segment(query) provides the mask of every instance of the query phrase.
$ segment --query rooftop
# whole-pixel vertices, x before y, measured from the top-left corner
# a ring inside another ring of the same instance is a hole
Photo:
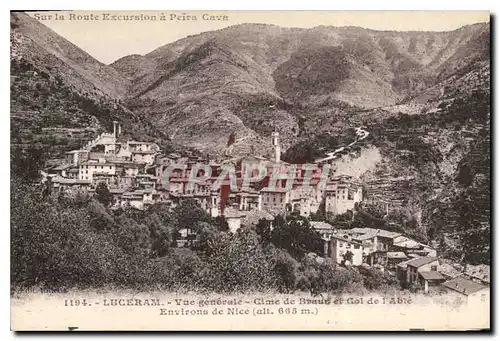
[[[481,264],[476,266],[472,265],[467,265],[465,273],[466,274],[472,277],[479,279],[488,283],[490,283],[490,265]]]
[[[142,200],[143,193],[139,192],[127,192],[122,195],[123,200],[124,199],[131,198],[141,198]]]
[[[139,150],[134,150],[136,151],[131,151],[132,154],[154,154],[158,153],[158,151],[148,150],[143,151]]]
[[[406,240],[395,242],[394,245],[395,246],[408,249],[418,249],[423,247],[417,242],[408,238],[406,238]]]
[[[398,259],[406,259],[407,257],[405,253],[403,252],[387,252],[387,258]]]
[[[443,280],[445,279],[439,272],[435,271],[423,271],[419,273],[425,280]]]
[[[331,235],[331,239],[335,239],[341,241],[342,241],[355,245],[359,245],[361,246],[362,244],[351,239],[346,238],[346,236],[344,235],[340,235],[337,233],[335,233]]]
[[[241,197],[259,197],[259,193],[257,192],[242,191],[237,194]]]
[[[402,233],[395,232],[384,230],[378,230],[377,235],[378,236],[384,237],[386,238],[390,238],[392,239],[402,235]]]
[[[114,193],[116,194],[120,193],[124,193],[129,189],[127,188],[111,188],[109,189],[110,193]]]
[[[59,179],[54,179],[51,181],[66,185],[88,185],[90,184],[90,180],[69,179],[66,178],[57,178]]]
[[[376,233],[374,232],[367,232],[367,233],[359,235],[360,236],[353,237],[356,239],[362,241],[374,238],[376,235]]]
[[[286,193],[290,191],[286,188],[276,188],[266,187],[262,189],[261,192],[276,193]]]
[[[409,261],[407,264],[409,266],[417,267],[417,268],[430,263],[438,260],[438,258],[436,257],[419,257],[421,258],[416,258]]]
[[[64,170],[71,167],[73,165],[69,164],[63,164],[65,165],[61,165],[53,168],[52,170],[58,171],[60,170]]]
[[[248,211],[246,216],[242,222],[245,225],[253,225],[258,224],[259,220],[264,219],[270,221],[274,220],[274,216],[269,213],[265,211],[262,211],[254,210],[252,211]]]
[[[242,218],[246,216],[246,213],[238,210],[231,207],[226,207],[224,211],[224,217],[227,218]]]
[[[367,233],[371,231],[376,231],[376,229],[368,228],[354,228],[350,230],[352,233],[363,234]]]
[[[115,164],[110,162],[102,162],[104,163],[96,162],[84,162],[80,164],[83,166],[115,166]]]
[[[487,286],[468,280],[462,277],[458,277],[443,283],[442,285],[450,289],[461,293],[468,296],[469,295],[484,289],[488,288]]]
[[[415,259],[418,258],[422,257],[422,256],[415,253],[408,253],[408,255],[407,253],[408,257]]]
[[[407,264],[411,261],[413,260],[407,260],[405,261],[404,261],[400,263],[397,264],[398,267],[404,269],[408,268],[407,267]]]
[[[156,143],[152,142],[146,142],[138,141],[131,140],[127,141],[128,144],[132,144],[145,145],[151,145]]]
[[[102,177],[111,178],[116,177],[116,175],[114,174],[98,171],[100,172],[95,172],[94,171],[93,176],[97,178],[97,177],[102,178]]]
[[[376,235],[379,236],[387,238],[396,238],[402,235],[402,233],[389,231],[380,229],[368,228],[353,228],[352,231],[353,233],[362,234],[370,234],[374,235],[372,237]]]
[[[64,154],[70,154],[81,153],[85,152],[86,153],[90,152],[87,150],[71,150],[73,151],[69,151]]]
[[[332,230],[333,232],[333,226],[328,223],[320,221],[311,221],[310,223],[313,228],[319,230]]]
[[[459,270],[454,267],[453,265],[449,264],[440,264],[438,267],[438,272],[449,278],[454,278],[460,276],[462,273],[463,272]]]

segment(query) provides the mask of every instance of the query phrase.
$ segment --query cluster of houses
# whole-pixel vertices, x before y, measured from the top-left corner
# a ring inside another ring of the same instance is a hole
[[[143,209],[157,202],[162,202],[174,207],[183,200],[189,198],[198,202],[202,208],[214,217],[222,215],[226,218],[231,230],[236,231],[247,215],[254,211],[269,212],[296,212],[303,216],[309,216],[318,211],[323,204],[327,213],[340,214],[354,209],[354,205],[363,200],[362,187],[348,175],[334,175],[328,170],[324,171],[321,164],[312,170],[304,166],[287,164],[281,160],[281,152],[278,132],[273,132],[274,155],[269,158],[251,155],[231,160],[234,170],[236,187],[232,188],[225,201],[222,210],[220,189],[214,189],[214,183],[218,181],[226,163],[224,159],[214,160],[191,154],[182,156],[176,153],[164,154],[156,143],[121,139],[121,126],[115,121],[113,133],[102,133],[80,149],[67,152],[65,160],[45,171],[45,178],[49,178],[54,189],[68,193],[76,193],[80,192],[93,193],[100,183],[105,183],[113,197],[112,208],[131,206],[138,209]],[[243,175],[258,172],[254,165],[261,165],[266,171],[266,179],[273,178],[273,173],[280,172],[288,175],[277,179],[274,186],[267,186],[262,182],[253,182],[248,186],[242,186]],[[210,177],[200,178],[191,176],[198,171],[200,165],[210,168]],[[172,170],[172,165],[183,165]],[[164,177],[168,169],[168,180]]]
[[[307,217],[321,209],[333,215],[342,214],[354,209],[356,204],[363,201],[362,185],[346,175],[337,175],[329,169],[325,170],[319,162],[313,170],[281,161],[279,133],[273,132],[274,155],[270,158],[251,155],[231,160],[235,170],[235,185],[227,194],[222,205],[221,190],[213,186],[223,172],[226,160],[213,160],[194,155],[164,154],[156,143],[121,139],[121,126],[115,121],[113,133],[102,133],[80,149],[67,152],[65,161],[46,170],[44,174],[56,191],[74,194],[81,192],[93,193],[100,183],[105,183],[113,197],[112,208],[128,207],[143,209],[157,202],[167,203],[171,209],[186,199],[193,199],[213,217],[223,216],[232,232],[238,230],[243,222],[254,217],[271,219],[279,213],[294,212]],[[483,295],[489,284],[489,268],[470,273],[472,268],[465,269],[453,264],[447,264],[439,260],[435,249],[411,239],[400,233],[368,228],[355,228],[348,230],[337,230],[325,222],[312,222],[312,226],[320,233],[325,242],[325,255],[342,264],[349,263],[354,266],[377,267],[389,272],[406,284],[420,283],[426,292],[433,286],[439,285],[464,295]],[[258,171],[252,168],[257,164],[266,170],[266,179],[272,178],[276,171],[290,175],[283,177],[278,177],[274,186],[267,186],[264,181],[252,183],[248,186],[242,186],[243,175]],[[194,172],[200,172],[199,164],[210,170],[210,177],[193,177]],[[171,170],[172,165],[182,165]]]
[[[490,269],[489,265],[479,265],[475,266],[455,264],[445,259],[438,258],[437,251],[430,246],[408,238],[401,233],[378,229],[369,228],[337,229],[325,222],[314,221],[310,223],[321,236],[324,241],[325,255],[340,264],[364,267],[374,267],[393,275],[397,277],[400,282],[408,286],[419,285],[426,294],[433,287],[440,287],[470,300],[474,299],[489,302]]]

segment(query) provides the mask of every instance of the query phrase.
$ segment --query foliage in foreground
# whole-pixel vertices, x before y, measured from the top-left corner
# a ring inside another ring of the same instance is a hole
[[[70,198],[66,196],[43,196],[41,189],[13,178],[11,185],[11,281],[14,288],[37,286],[44,288],[97,288],[101,287],[176,290],[189,290],[213,292],[275,291],[289,293],[299,290],[319,294],[323,292],[340,292],[357,290],[363,287],[364,277],[357,270],[338,267],[328,259],[319,256],[317,236],[306,220],[296,217],[278,218],[274,221],[275,227],[271,232],[262,222],[255,226],[242,228],[235,235],[229,232],[226,225],[196,209],[193,216],[193,202],[185,202],[172,211],[161,204],[154,205],[146,211],[130,209],[111,211],[98,200],[102,195],[93,198],[86,195]],[[176,247],[180,229],[189,227],[198,237],[185,247]],[[373,290],[384,289],[382,280],[371,286]]]

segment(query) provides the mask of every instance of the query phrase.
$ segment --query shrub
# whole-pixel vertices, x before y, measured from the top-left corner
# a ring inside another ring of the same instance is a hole
[[[277,287],[280,292],[288,293],[294,291],[296,287],[297,277],[297,271],[299,263],[292,257],[288,253],[281,250],[277,250],[276,257],[276,262],[274,266],[274,272],[276,276],[277,280]]]
[[[300,273],[297,282],[297,289],[305,291],[309,291],[312,295],[317,295],[329,292],[339,293],[346,292],[358,292],[362,287],[362,278],[358,271],[354,269],[346,269],[336,265],[331,259],[324,259],[320,262],[314,257],[304,257],[299,268]]]
[[[377,269],[369,268],[371,269],[363,269],[361,272],[363,276],[363,286],[369,290],[374,290],[387,291],[389,288],[399,286],[397,279]]]
[[[210,257],[206,259],[208,274],[206,277],[206,287],[212,291],[219,292],[241,292],[251,290],[263,290],[276,287],[276,278],[274,272],[275,260],[275,256],[271,249],[263,249],[259,243],[257,234],[253,231],[249,230],[244,230],[234,236],[221,232],[215,235],[216,239],[211,241],[212,249],[212,253]]]

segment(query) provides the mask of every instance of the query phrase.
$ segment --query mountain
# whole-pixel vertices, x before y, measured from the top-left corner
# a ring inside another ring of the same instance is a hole
[[[84,89],[87,91],[94,91],[100,95],[104,95],[114,98],[119,98],[123,97],[128,86],[128,81],[119,73],[113,68],[101,63],[75,45],[63,38],[47,27],[24,13],[17,13],[15,12],[11,14],[11,27],[20,42],[14,46],[12,53],[23,57],[23,59],[31,62],[50,65],[60,73],[64,73],[68,83],[80,89]]]
[[[377,31],[355,27],[284,28],[260,24],[244,24],[187,37],[161,47],[145,55],[126,56],[106,66],[25,14],[14,12],[11,16],[11,144],[19,146],[44,145],[55,155],[79,145],[104,129],[111,129],[113,119],[122,122],[124,132],[133,138],[152,139],[169,148],[173,144],[220,156],[231,133],[236,133],[235,154],[271,154],[271,131],[279,130],[284,160],[293,163],[309,162],[341,149],[333,164],[337,171],[351,173],[364,182],[366,200],[361,208],[386,219],[420,241],[439,243],[441,252],[457,259],[457,252],[465,248],[469,263],[488,262],[489,255],[490,201],[490,29],[488,23],[469,25],[450,32],[409,32]],[[370,133],[365,139],[355,142],[356,127]]]
[[[132,112],[121,103],[131,82],[112,67],[104,65],[73,44],[25,13],[13,12],[11,18],[11,143],[13,147],[25,147],[31,145],[37,145],[46,150],[48,157],[59,157],[67,150],[77,148],[104,130],[111,130],[113,126],[112,121],[116,120],[122,123],[124,132],[153,139],[165,140],[165,136],[147,121],[138,114]]]
[[[110,65],[131,81],[125,100],[127,107],[144,115],[180,143],[196,148],[218,153],[223,147],[230,132],[234,131],[245,142],[238,144],[236,149],[245,154],[251,145],[260,146],[264,143],[268,147],[270,132],[274,129],[280,131],[285,148],[298,142],[309,133],[302,131],[301,123],[311,117],[325,120],[320,129],[335,131],[335,121],[340,121],[351,115],[345,106],[360,110],[394,107],[398,104],[412,104],[419,95],[427,101],[430,87],[439,95],[447,81],[453,77],[459,78],[472,70],[489,64],[489,24],[468,25],[451,32],[405,32],[377,31],[355,27],[318,27],[309,29],[289,28],[258,24],[244,24],[187,37],[159,48],[144,56],[135,55],[122,58]],[[221,129],[227,133],[221,136]]]

